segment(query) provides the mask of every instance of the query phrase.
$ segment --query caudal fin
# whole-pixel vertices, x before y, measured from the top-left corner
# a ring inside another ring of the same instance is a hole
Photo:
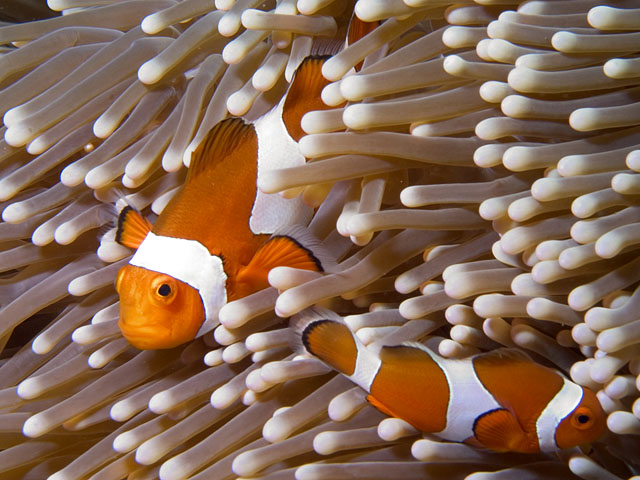
[[[357,359],[360,343],[340,317],[331,311],[314,307],[307,309],[292,317],[290,324],[292,332],[292,346],[294,350],[314,356],[341,373],[351,377],[355,372]]]

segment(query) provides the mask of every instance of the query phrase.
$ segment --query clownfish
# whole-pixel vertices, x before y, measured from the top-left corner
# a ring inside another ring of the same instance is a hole
[[[381,412],[403,420],[422,432],[431,433],[447,441],[459,442],[493,451],[529,453],[550,452],[594,442],[606,431],[606,416],[594,392],[570,381],[556,371],[536,363],[520,350],[504,348],[463,359],[443,358],[421,343],[409,342],[394,346],[382,346],[377,352],[363,345],[342,320],[333,312],[310,308],[293,317],[291,321],[294,347],[315,357],[344,375],[368,392],[367,400]]]
[[[345,47],[348,47],[364,37],[380,26],[381,22],[379,21],[364,21],[359,18],[354,11],[351,17],[348,28],[345,40]],[[362,69],[364,61],[360,61],[354,66],[354,70],[358,72]]]
[[[171,199],[153,225],[129,205],[119,213],[116,242],[136,250],[129,263],[120,269],[116,279],[116,289],[120,298],[119,327],[124,337],[135,347],[142,349],[172,348],[212,330],[217,324],[218,311],[226,303],[268,287],[267,275],[273,267],[284,266],[324,272],[328,257],[322,253],[318,242],[301,225],[307,224],[313,212],[300,198],[286,199],[277,194],[265,194],[256,187],[261,171],[304,164],[305,159],[300,153],[296,142],[303,135],[299,120],[308,110],[326,108],[320,99],[320,91],[328,83],[320,74],[323,58],[307,58],[299,67],[287,93],[276,107],[251,125],[238,118],[226,119],[214,126],[199,147],[193,152],[185,184]]]

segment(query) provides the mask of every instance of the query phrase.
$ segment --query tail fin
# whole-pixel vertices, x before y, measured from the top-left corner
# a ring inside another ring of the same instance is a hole
[[[356,338],[339,316],[332,311],[313,307],[303,311],[293,317],[290,322],[293,337],[291,341],[294,350],[314,356],[333,368],[349,377],[355,373],[358,352],[362,345]]]

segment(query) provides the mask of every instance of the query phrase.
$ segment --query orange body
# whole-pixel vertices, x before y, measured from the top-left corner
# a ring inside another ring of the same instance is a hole
[[[363,345],[333,312],[310,309],[292,318],[292,326],[297,331],[304,350],[342,373],[369,392],[367,399],[383,413],[404,420],[419,430],[435,434],[446,440],[461,442],[499,452],[538,453],[542,451],[548,452],[594,442],[606,431],[606,415],[592,391],[571,382],[555,371],[534,362],[521,351],[501,349],[465,359],[448,359],[441,357],[424,345],[413,343],[382,347],[375,353]]]
[[[202,334],[204,326],[217,323],[217,310],[225,303],[245,296],[268,286],[267,275],[274,266],[284,266],[321,271],[322,267],[308,244],[315,243],[303,232],[288,229],[284,235],[254,234],[249,223],[254,205],[257,201],[258,139],[255,128],[239,119],[227,119],[216,125],[193,154],[185,185],[174,195],[152,227],[138,212],[129,207],[120,216],[116,242],[138,249],[130,264],[122,268],[118,275],[116,288],[120,296],[120,314],[119,325],[123,334],[133,346],[143,349],[172,348]],[[300,119],[309,110],[327,107],[320,101],[320,92],[327,82],[321,76],[322,59],[308,59],[300,67],[284,101],[281,121],[284,125],[284,133],[297,141],[302,134]],[[187,269],[182,265],[173,256],[195,263]],[[197,271],[210,267],[212,274]],[[170,239],[180,239],[184,247]],[[169,249],[162,250],[162,244],[171,245]],[[184,254],[183,248],[195,254]],[[207,274],[214,286],[208,285]],[[144,256],[147,261],[137,261]]]

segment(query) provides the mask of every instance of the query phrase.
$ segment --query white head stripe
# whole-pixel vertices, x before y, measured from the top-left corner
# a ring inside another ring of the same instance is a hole
[[[550,452],[557,451],[558,447],[555,440],[555,436],[556,430],[561,421],[569,415],[581,402],[583,395],[583,388],[565,378],[564,383],[560,390],[548,404],[539,417],[536,423],[536,429],[541,452]]]
[[[200,336],[214,328],[218,322],[218,311],[226,302],[226,283],[227,275],[225,274],[221,258],[215,255],[211,255],[206,247],[197,241],[156,235],[150,231],[139,247],[129,263],[149,270],[168,275],[189,285],[198,290],[204,306],[205,314],[205,319],[196,336]]]

